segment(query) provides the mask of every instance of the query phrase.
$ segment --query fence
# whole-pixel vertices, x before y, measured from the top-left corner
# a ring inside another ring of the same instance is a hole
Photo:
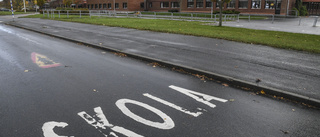
[[[94,16],[101,17],[115,17],[148,18],[160,19],[183,20],[194,21],[211,22],[215,22],[219,21],[219,14],[205,13],[192,13],[170,12],[149,12],[145,11],[141,12],[140,11],[136,12],[118,12],[107,10],[52,10],[44,10],[43,13],[43,17],[47,16],[49,18],[53,18],[57,17],[60,18],[62,14],[68,18],[71,17],[80,17],[78,18],[86,17],[90,17]],[[222,17],[222,21],[226,22],[229,21],[235,21],[239,22],[241,20],[246,20],[249,22],[252,20],[271,20],[269,21],[274,24],[275,20],[284,20],[288,18],[289,17],[297,17],[297,12],[295,11],[288,11],[293,14],[286,16],[282,16],[278,15],[278,16],[270,14],[223,14]],[[313,16],[314,20],[313,26],[315,27],[319,19],[319,17],[317,16]],[[301,23],[301,17],[298,24],[300,25]]]
[[[49,18],[61,17],[61,15],[65,15],[68,18],[72,16],[72,14],[74,18],[75,16],[80,18],[84,16],[90,17],[94,16],[101,17],[124,17],[143,18],[147,18],[164,19],[181,20],[202,21],[211,22],[215,22],[219,20],[219,14],[201,13],[180,13],[160,12],[116,12],[108,10],[87,10],[89,11],[74,10],[70,11],[66,10],[67,11],[59,10],[44,10],[43,13],[43,17],[47,16]],[[239,15],[237,14],[223,14],[222,17],[224,22],[229,21],[234,21],[239,20]]]

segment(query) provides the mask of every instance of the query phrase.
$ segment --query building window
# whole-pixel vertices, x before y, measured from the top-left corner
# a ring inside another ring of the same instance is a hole
[[[227,8],[234,9],[235,7],[235,0],[231,0],[227,5]]]
[[[90,9],[90,5],[88,5],[87,8]]]
[[[141,2],[140,4],[140,8],[144,8],[144,2]]]
[[[216,8],[219,9],[219,2],[216,2]]]
[[[108,9],[112,9],[112,4],[110,3],[108,3]]]
[[[212,7],[212,3],[211,0],[206,0],[206,8],[211,8]]]
[[[95,4],[95,9],[98,9],[98,4]]]
[[[103,4],[103,9],[106,9],[106,4]]]
[[[92,9],[94,9],[94,5],[92,3],[91,8]]]
[[[261,7],[261,0],[252,0],[252,7],[250,8],[255,9],[260,9]]]
[[[187,7],[189,8],[193,8],[194,6],[194,0],[188,0],[187,3]]]
[[[149,3],[149,8],[152,8],[152,2]]]
[[[179,8],[180,6],[179,2],[171,2],[171,8]]]
[[[160,7],[163,8],[169,8],[169,2],[160,2]]]
[[[265,9],[274,9],[275,7],[275,0],[266,0],[265,3]]]
[[[119,3],[115,3],[115,9],[119,9]]]
[[[127,9],[127,3],[123,3],[123,9]]]
[[[196,0],[196,7],[199,8],[203,8],[203,0]]]
[[[238,8],[241,9],[247,9],[248,7],[248,0],[239,0],[239,1],[238,5],[239,4]]]

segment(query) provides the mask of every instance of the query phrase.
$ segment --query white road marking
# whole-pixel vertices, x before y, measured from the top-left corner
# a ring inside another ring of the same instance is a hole
[[[142,94],[145,96],[161,103],[168,106],[173,108],[179,111],[183,112],[192,116],[197,117],[203,113],[201,112],[196,112],[196,113],[188,111],[184,108],[181,107],[169,102],[159,98],[151,95],[147,93],[144,93],[146,94]]]
[[[142,123],[149,126],[161,129],[172,129],[175,125],[172,119],[167,115],[161,111],[147,104],[133,100],[127,99],[121,99],[116,102],[116,106],[126,115],[131,118],[137,121],[138,122]],[[127,103],[129,103],[137,105],[147,109],[153,112],[162,118],[164,121],[163,123],[155,122],[145,119],[131,112],[125,105]]]
[[[129,137],[142,137],[144,136],[135,133],[122,127],[116,126],[113,125],[109,123],[105,115],[104,115],[102,110],[101,107],[95,107],[94,110],[96,114],[92,116],[91,116],[84,111],[78,113],[79,116],[84,119],[87,123],[91,125],[100,131],[103,135],[107,136],[109,136],[105,134],[104,135],[103,130],[107,130],[105,129],[109,128],[114,131],[122,134]],[[111,135],[115,136],[117,135],[113,132],[110,132],[109,135]],[[96,117],[100,119],[98,120],[94,119],[94,117]]]
[[[227,100],[220,98],[209,95],[208,95],[201,93],[193,91],[179,87],[172,85],[168,87],[172,89],[173,89],[190,97],[196,100],[197,101],[205,104],[212,108],[214,108],[217,106],[213,104],[208,101],[214,100],[222,102],[227,102]],[[198,97],[199,96],[202,96],[202,98]],[[195,95],[199,95],[197,96]]]
[[[68,126],[68,124],[64,122],[60,122],[50,121],[51,122],[47,122],[43,124],[42,128],[44,137],[68,137],[66,136],[60,136],[54,133],[53,129],[56,127],[59,127],[63,128],[67,126]],[[70,136],[73,137],[75,136]]]

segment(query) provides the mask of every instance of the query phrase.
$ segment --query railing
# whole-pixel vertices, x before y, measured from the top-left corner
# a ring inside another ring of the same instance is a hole
[[[310,16],[314,18],[313,28],[314,27],[316,27],[316,25],[319,19],[319,16]]]
[[[67,18],[72,17],[76,17],[80,18],[85,17],[93,17],[91,16],[100,17],[117,17],[138,18],[151,18],[158,19],[181,20],[193,21],[210,22],[215,22],[219,21],[219,18],[220,14],[202,13],[194,13],[172,12],[150,12],[146,11],[140,12],[141,11],[135,12],[122,12],[111,10],[44,10],[43,13],[43,17],[47,16],[49,18],[54,18],[58,17],[59,18],[63,15],[67,17]],[[241,20],[246,20],[249,22],[252,20],[270,20],[272,24],[273,23],[277,20],[285,19],[289,17],[297,17],[297,12],[295,11],[288,11],[294,14],[290,15],[287,15],[283,16],[283,15],[261,14],[222,14],[222,21],[226,22],[229,21],[234,21],[238,22]],[[317,22],[319,18],[318,16],[313,17],[315,18],[313,26],[316,26]],[[300,17],[299,24],[300,25],[301,23],[301,19]]]
[[[146,18],[164,19],[181,20],[202,21],[211,22],[215,22],[219,20],[219,14],[201,13],[181,13],[161,12],[139,12],[141,11],[135,12],[117,12],[109,10],[90,10],[86,11],[76,10],[44,10],[43,13],[43,17],[47,16],[49,18],[61,17],[61,15],[66,15],[68,19],[70,17],[68,16],[76,15],[81,18],[81,17],[85,16],[92,17],[90,16],[105,17],[127,17]],[[228,21],[232,21],[239,20],[239,15],[237,14],[223,14],[222,17],[224,22]]]

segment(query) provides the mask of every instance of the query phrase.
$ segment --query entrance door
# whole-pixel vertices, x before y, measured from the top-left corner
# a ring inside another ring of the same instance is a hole
[[[281,0],[276,0],[275,13],[276,14],[280,14],[281,8]]]

